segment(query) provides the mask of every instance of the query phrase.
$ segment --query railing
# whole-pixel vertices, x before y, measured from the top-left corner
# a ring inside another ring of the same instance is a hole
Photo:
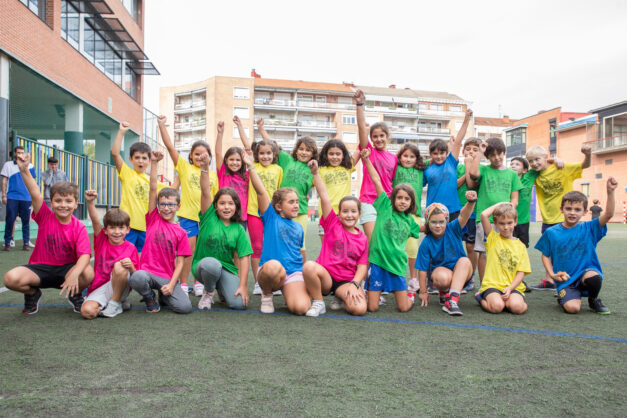
[[[450,135],[450,131],[449,129],[441,128],[419,127],[418,130],[419,133],[426,133],[443,134]]]
[[[300,100],[296,102],[298,107],[316,108],[329,109],[347,109],[352,110],[356,109],[354,104],[332,103],[322,102],[304,101]]]
[[[295,101],[291,100],[270,99],[264,98],[258,98],[254,100],[254,104],[257,105],[280,106],[291,107],[295,107],[296,103]]]
[[[389,127],[392,132],[413,133],[417,133],[417,128],[415,127],[400,126],[396,126],[393,125]]]
[[[592,148],[592,152],[609,152],[615,150],[621,150],[627,148],[627,134],[623,134],[615,136],[604,138],[588,142]]]
[[[397,113],[412,114],[416,114],[416,108],[407,108],[392,106],[381,106],[369,105],[367,102],[366,107],[366,111],[374,111],[384,113]]]
[[[296,126],[299,122],[295,120],[285,119],[268,119],[264,117],[264,125],[273,126]]]
[[[447,111],[443,110],[423,109],[419,109],[419,112],[418,110],[419,115],[433,116],[454,117],[464,117],[465,115],[466,114],[462,111]]]
[[[193,102],[188,102],[175,104],[174,108],[176,109],[174,110],[184,110],[189,109],[206,107],[206,102],[204,101],[195,101]]]
[[[336,127],[334,122],[319,121],[311,120],[313,121],[300,120],[299,122],[298,120],[298,125],[304,127],[308,127],[327,128],[331,128],[331,129]]]

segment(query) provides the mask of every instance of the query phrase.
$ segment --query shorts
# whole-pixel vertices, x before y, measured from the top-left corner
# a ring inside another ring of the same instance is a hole
[[[485,299],[489,294],[494,293],[499,293],[501,296],[505,293],[495,288],[489,288],[482,292],[476,296],[477,301],[479,301]],[[511,293],[512,294],[516,293],[524,297],[524,295],[520,292],[518,290],[514,289]]]
[[[359,221],[359,225],[363,225],[370,222],[375,222],[377,214],[376,210],[372,204],[364,202],[361,202],[361,212]]]
[[[466,242],[467,243],[473,244],[475,243],[476,235],[476,219],[477,218],[473,217],[468,220],[468,221],[462,230],[462,241]]]
[[[301,249],[301,251],[305,251],[306,249],[306,244],[305,246],[306,239],[305,239],[307,228],[308,221],[308,217],[307,214],[300,214],[296,217],[292,219],[301,225],[303,230],[303,245]]]
[[[145,243],[146,233],[145,231],[141,231],[131,228],[129,233],[126,235],[125,240],[131,243],[136,246],[138,252],[141,252]]]
[[[297,271],[299,272],[294,272],[286,276],[283,285],[287,285],[288,283],[297,282],[304,282],[304,277],[303,279],[302,271]]]
[[[332,278],[332,285],[330,291],[327,293],[323,295],[326,296],[330,294],[336,295],[335,294],[336,290],[340,287],[347,284],[349,284],[353,281],[339,281]]]
[[[517,238],[528,248],[529,246],[529,223],[524,223],[526,224],[517,224],[513,232],[513,236]]]
[[[407,282],[405,277],[393,274],[382,268],[374,264],[370,264],[370,269],[366,285],[366,289],[370,291],[383,291],[390,292],[407,290]]]
[[[198,236],[199,234],[199,222],[187,218],[181,217],[179,217],[179,224],[181,228],[185,230],[186,233],[188,238]]]
[[[583,274],[582,276],[570,284],[558,291],[557,295],[558,299],[558,303],[562,306],[567,302],[571,300],[578,299],[588,295],[587,291],[584,287],[582,280]]]
[[[70,269],[74,267],[76,263],[70,263],[62,265],[34,264],[23,265],[36,274],[40,280],[39,288],[56,288],[60,289],[65,281],[66,276]]]
[[[418,251],[418,238],[409,237],[406,244],[406,251],[409,258],[416,258]],[[424,224],[423,218],[415,214],[411,214],[414,220],[419,226]]]
[[[99,305],[100,309],[104,309],[112,298],[113,294],[112,282],[108,280],[108,282],[97,288],[88,294],[84,300],[87,301],[96,301]],[[130,291],[130,286],[127,285],[126,289],[123,294],[121,301],[124,301],[128,295]],[[127,280],[130,279],[130,273],[127,278]]]
[[[549,224],[543,223],[542,226],[541,230],[541,234],[544,234],[545,231],[553,226],[557,225],[558,223]]]
[[[474,249],[477,252],[483,253],[486,251],[485,244],[487,237],[485,237],[483,227],[481,222],[476,223],[476,231]],[[494,225],[495,224],[491,224],[493,230],[498,233],[498,231]]]

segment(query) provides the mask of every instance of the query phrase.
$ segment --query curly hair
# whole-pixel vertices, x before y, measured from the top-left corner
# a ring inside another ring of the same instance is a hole
[[[421,171],[426,169],[426,165],[420,153],[419,148],[415,144],[411,143],[405,143],[399,150],[397,154],[398,163],[401,165],[401,157],[405,151],[411,151],[416,157],[416,162],[414,168]]]
[[[272,163],[277,163],[279,154],[279,149],[278,145],[275,141],[271,140],[261,140],[253,143],[251,147],[253,152],[254,160],[255,162],[259,162],[259,148],[263,146],[269,146],[273,152],[273,156]]]
[[[192,144],[190,152],[188,156],[188,160],[190,164],[193,164],[192,155],[197,147],[203,147],[206,149],[209,156],[209,161],[211,161],[212,157],[212,153],[209,145],[206,141],[201,140],[197,141],[196,141]]]
[[[316,142],[314,139],[308,136],[306,136],[299,139],[294,146],[291,155],[294,160],[298,162],[297,152],[300,146],[303,144],[312,152],[311,160],[318,160],[318,150]]]
[[[220,198],[224,195],[230,196],[235,204],[236,208],[234,213],[229,220],[232,222],[238,223],[242,222],[242,213],[241,202],[239,197],[237,193],[233,188],[229,187],[224,187],[219,189],[213,199],[213,205],[217,212],[217,205]]]
[[[242,148],[233,146],[227,149],[223,158],[223,163],[225,170],[228,175],[239,175],[242,179],[246,180],[246,174],[247,170],[246,166],[242,160],[240,169],[236,172],[231,171],[226,163],[227,159],[232,155],[239,155],[241,160],[241,154]]]
[[[331,148],[337,148],[341,150],[343,154],[342,160],[339,165],[349,170],[352,168],[352,162],[350,154],[348,150],[343,142],[337,139],[331,139],[325,143],[320,153],[318,162],[320,167],[325,167],[330,165],[328,158],[328,153]]]
[[[411,203],[408,209],[406,209],[403,213],[407,214],[416,212],[416,201],[414,189],[410,185],[402,183],[394,187],[390,195],[390,200],[395,211],[397,211],[394,205],[395,200],[397,195],[399,191],[403,191],[407,193],[411,199]]]

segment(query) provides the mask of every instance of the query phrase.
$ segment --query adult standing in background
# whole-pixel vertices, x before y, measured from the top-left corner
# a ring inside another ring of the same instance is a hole
[[[66,173],[58,168],[58,160],[55,156],[50,156],[47,161],[48,165],[48,169],[43,173],[42,172],[41,180],[44,187],[44,194],[43,194],[45,203],[50,207],[50,188],[56,183],[63,181],[68,181]]]
[[[24,147],[18,145],[14,150],[13,157],[14,159],[5,163],[0,173],[2,180],[2,202],[6,207],[5,232],[4,236],[5,246],[4,250],[9,251],[11,242],[13,238],[13,227],[16,219],[19,215],[22,223],[22,232],[24,247],[24,251],[29,251],[29,245],[30,231],[29,227],[31,200],[30,195],[23,181],[18,167],[15,161],[17,157],[23,157],[25,153]],[[29,170],[32,176],[35,177],[35,173],[33,165],[29,163]]]
[[[593,202],[593,206],[590,207],[591,216],[591,220],[592,219],[598,218],[603,210],[601,206],[599,205],[600,201],[596,198]]]

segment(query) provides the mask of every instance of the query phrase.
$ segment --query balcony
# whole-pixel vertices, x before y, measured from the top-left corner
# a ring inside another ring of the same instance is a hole
[[[191,113],[197,111],[201,111],[206,109],[206,101],[202,100],[202,101],[187,102],[175,104],[174,109],[174,113],[177,114]]]
[[[447,120],[452,117],[459,118],[464,118],[465,113],[461,111],[447,111],[443,110],[423,109],[419,109],[419,117],[423,118],[422,117]]]
[[[312,111],[322,111],[330,113],[335,113],[336,110],[355,110],[355,105],[353,104],[330,103],[322,102],[304,101],[300,100],[296,103],[298,108],[305,108]]]
[[[293,100],[269,99],[267,98],[256,98],[254,101],[255,108],[265,109],[286,110],[296,110],[296,102]]]
[[[369,105],[366,102],[365,110],[369,112],[375,112],[382,113],[385,115],[394,116],[399,117],[397,116],[417,117],[417,112],[415,108],[407,108],[392,106],[379,106]]]
[[[174,124],[174,132],[178,133],[195,131],[200,130],[204,130],[206,127],[206,119],[198,119],[200,120],[195,120],[187,122],[178,122]]]
[[[441,128],[423,127],[419,127],[418,129],[418,133],[438,134],[443,135],[450,135],[450,130],[448,129]]]
[[[611,152],[627,151],[627,134],[621,134],[621,135],[599,139],[594,141],[587,142],[592,147],[592,153],[596,154],[613,153]]]
[[[310,132],[336,132],[336,124],[333,122],[320,121],[312,120],[298,120],[299,131]]]

